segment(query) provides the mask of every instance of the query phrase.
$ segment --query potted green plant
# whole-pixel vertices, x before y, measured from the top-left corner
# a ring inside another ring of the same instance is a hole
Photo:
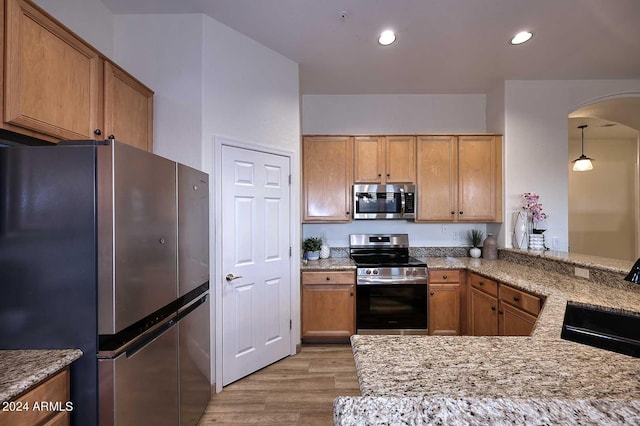
[[[478,246],[481,244],[483,236],[484,236],[484,232],[479,230],[474,229],[467,232],[467,236],[470,242],[471,242],[472,248],[470,249],[470,253],[471,257],[475,258],[479,258],[481,254],[481,250]]]
[[[307,260],[318,260],[320,255],[320,251],[322,244],[322,240],[317,237],[307,237],[303,242],[302,248],[306,256]]]

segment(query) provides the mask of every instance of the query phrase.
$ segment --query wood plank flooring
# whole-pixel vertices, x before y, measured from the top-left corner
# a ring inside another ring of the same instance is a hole
[[[353,357],[350,345],[343,345],[303,345],[300,353],[282,360],[225,387],[221,393],[214,395],[200,421],[198,426],[220,425],[333,425],[333,400],[338,396],[360,395]]]

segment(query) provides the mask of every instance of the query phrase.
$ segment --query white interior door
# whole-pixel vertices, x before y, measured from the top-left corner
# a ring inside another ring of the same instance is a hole
[[[289,246],[290,186],[289,182],[290,166],[288,157],[228,146],[222,146],[222,304],[222,356],[223,386],[228,384],[289,355],[291,334],[290,295],[291,279]]]

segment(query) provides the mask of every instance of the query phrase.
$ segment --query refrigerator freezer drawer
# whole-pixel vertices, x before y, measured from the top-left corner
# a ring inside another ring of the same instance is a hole
[[[178,391],[178,353],[177,348],[178,328],[173,326],[144,346],[128,351],[113,359],[99,359],[99,409],[100,425],[160,425],[175,426],[179,420]]]

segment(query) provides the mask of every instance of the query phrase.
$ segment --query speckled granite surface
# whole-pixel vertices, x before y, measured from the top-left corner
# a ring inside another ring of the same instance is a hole
[[[336,258],[330,257],[330,258],[304,262],[301,263],[301,271],[336,270],[355,270],[356,266],[350,258]]]
[[[611,287],[530,266],[499,260],[444,257],[426,259],[430,269],[454,269],[463,268],[547,297],[531,337],[352,336],[352,345],[363,397],[341,398],[335,401],[335,424],[448,424],[453,423],[496,424],[640,424],[640,359],[563,340],[559,338],[567,300],[632,312],[640,312],[640,286],[629,286]]]
[[[636,401],[618,401],[604,400],[594,401],[580,400],[530,399],[526,400],[473,398],[384,398],[376,397],[366,398],[368,405],[362,410],[362,398],[354,397],[340,397],[334,401],[334,424],[342,426],[353,425],[512,425],[555,425],[559,424],[588,425],[637,424],[640,413],[640,403]]]
[[[67,350],[0,350],[0,403],[10,400],[34,385],[59,371],[81,357],[82,351],[75,349],[69,349]]]

